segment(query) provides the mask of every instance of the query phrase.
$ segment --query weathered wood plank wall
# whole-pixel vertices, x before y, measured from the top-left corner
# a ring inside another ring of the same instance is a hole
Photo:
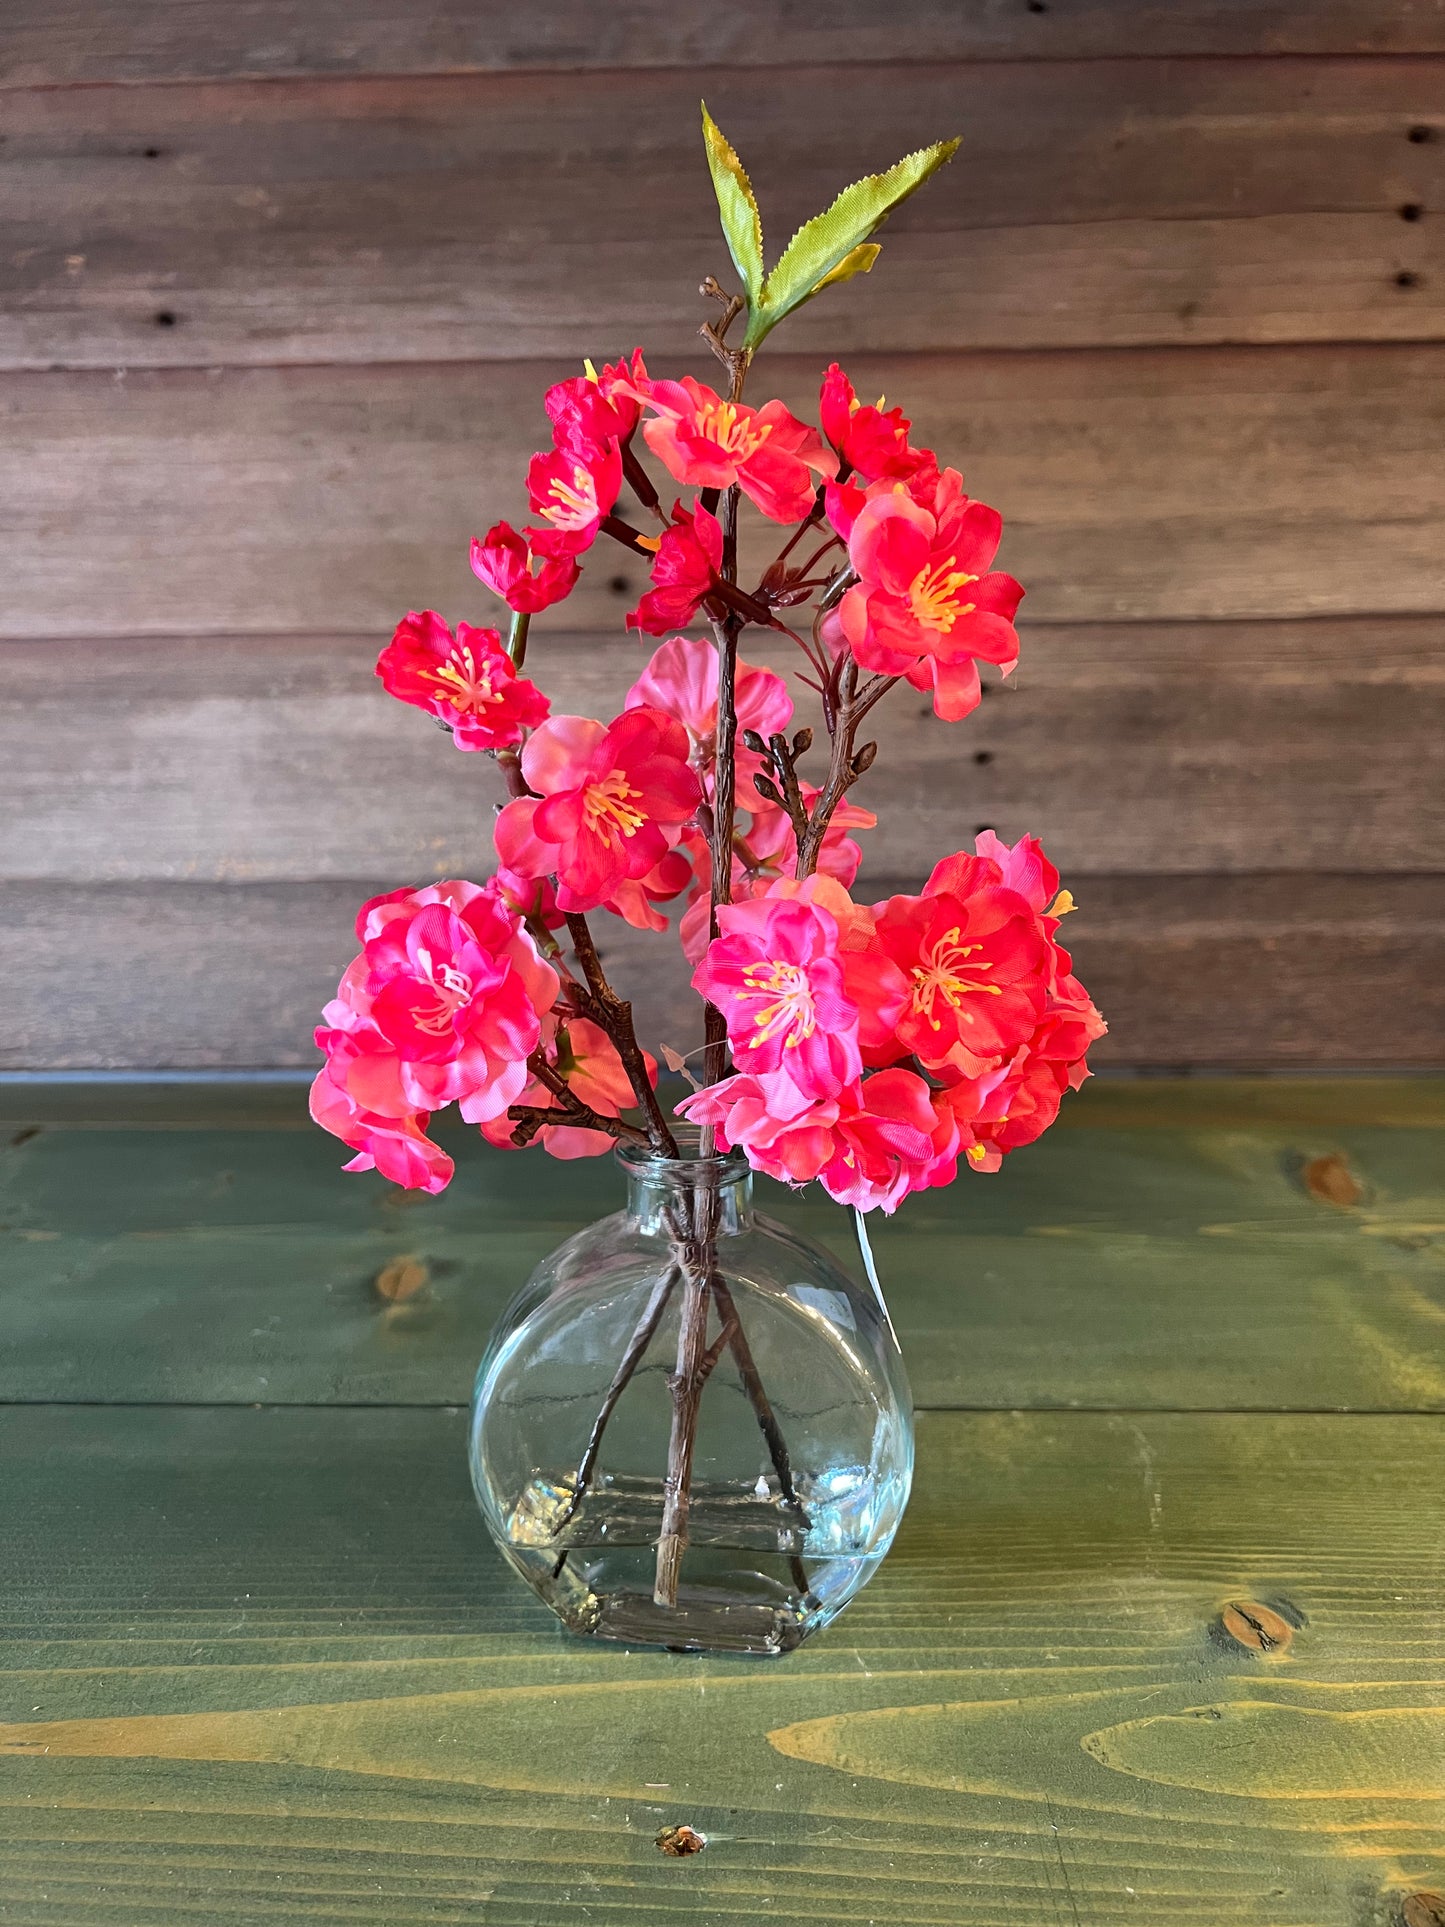
[[[305,1063],[310,1015],[350,950],[349,907],[373,889],[483,865],[492,782],[370,682],[376,646],[408,605],[482,619],[465,539],[493,515],[519,513],[521,466],[542,432],[539,387],[582,357],[645,342],[658,360],[696,367],[697,277],[725,264],[695,133],[701,91],[752,162],[776,237],[853,174],[936,132],[963,131],[961,159],[891,223],[878,273],[803,312],[768,365],[769,386],[806,407],[819,354],[845,353],[861,384],[901,401],[1010,523],[1006,560],[1030,585],[1023,668],[961,731],[896,700],[867,800],[885,811],[863,874],[883,891],[983,824],[1044,834],[1083,904],[1070,934],[1115,1029],[1101,1056],[1119,1063],[1412,1062],[1442,1054],[1441,720],[1445,720],[1445,256],[1445,4],[1029,3],[789,6],[400,4],[181,6],[14,0],[0,26],[0,515],[8,564],[0,618],[0,964],[6,983],[0,1066]],[[597,712],[618,701],[641,656],[612,633],[640,580],[601,558],[537,653],[562,701]],[[677,1025],[681,973],[619,931],[612,948],[667,1024]]]

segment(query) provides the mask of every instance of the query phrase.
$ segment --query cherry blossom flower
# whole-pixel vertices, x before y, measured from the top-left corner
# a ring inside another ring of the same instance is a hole
[[[909,439],[911,424],[898,407],[884,413],[882,400],[875,406],[859,404],[853,385],[836,362],[825,373],[820,392],[820,421],[823,432],[845,466],[864,484],[884,479],[904,479],[920,471],[938,467],[932,450],[910,448]]]
[[[314,1080],[310,1094],[310,1112],[312,1119],[358,1154],[342,1168],[350,1173],[374,1169],[399,1186],[437,1193],[445,1188],[454,1173],[454,1161],[425,1135],[428,1113],[415,1113],[396,1118],[364,1110],[343,1086],[323,1070]]]
[[[690,761],[709,792],[716,755],[718,668],[716,647],[710,640],[673,637],[660,646],[625,698],[625,708],[648,706],[672,716],[688,731]],[[753,795],[752,778],[764,769],[764,760],[741,742],[743,731],[755,731],[765,739],[786,729],[793,715],[793,705],[784,680],[772,671],[737,660],[734,692],[738,740],[735,746],[737,793],[745,804]]]
[[[409,612],[378,660],[376,673],[390,694],[447,722],[457,747],[471,751],[491,750],[520,743],[526,731],[545,721],[551,705],[533,682],[518,675],[496,631],[459,623],[456,637],[436,611]]]
[[[857,1009],[847,998],[839,955],[840,933],[837,921],[814,901],[769,898],[719,907],[719,931],[693,975],[694,988],[724,1014],[734,1061],[742,1072],[760,1077],[778,1115],[792,1116],[817,1099],[832,1097],[861,1074]]]
[[[833,477],[838,461],[816,430],[796,419],[779,400],[770,401],[758,409],[725,399],[690,376],[678,382],[653,380],[635,392],[655,414],[643,426],[644,439],[675,479],[687,486],[722,489],[737,483],[766,517],[784,523],[803,520],[812,508],[818,480]]]
[[[575,716],[552,717],[531,736],[521,754],[521,771],[535,795],[508,803],[497,820],[495,838],[502,865],[523,877],[556,876],[558,905],[565,913],[582,912],[604,905],[627,880],[646,878],[669,852],[672,832],[693,813],[702,797],[697,777],[688,765],[686,732],[675,720],[653,709],[631,709],[608,725]]]
[[[737,1074],[690,1096],[677,1109],[693,1123],[714,1128],[720,1149],[742,1148],[754,1168],[785,1183],[800,1185],[816,1179],[835,1200],[865,1210],[880,1208],[889,1215],[910,1190],[926,1187],[940,1167],[935,1139],[939,1127],[927,1082],[907,1069],[888,1069],[858,1081],[794,1117],[780,1117],[768,1081],[755,1075]]]
[[[516,613],[533,614],[566,598],[575,586],[580,574],[569,537],[556,530],[525,529],[520,535],[504,521],[495,524],[484,537],[473,539],[469,560],[474,574],[505,601]]]
[[[614,1118],[635,1104],[635,1096],[620,1057],[605,1031],[585,1018],[568,1017],[548,1053],[548,1061],[565,1079],[571,1092],[599,1115]],[[565,1160],[600,1155],[613,1150],[615,1141],[608,1133],[572,1125],[545,1125],[533,1142],[539,1143],[553,1156]],[[513,1148],[514,1123],[505,1116],[481,1125],[482,1135],[498,1147]],[[533,1080],[516,1102],[545,1109],[557,1108],[557,1099],[540,1081]],[[643,1053],[649,1081],[656,1085],[657,1064],[649,1054]]]
[[[322,1075],[345,1096],[345,1106],[325,1094],[317,1109],[335,1123],[367,1117],[389,1119],[415,1152],[414,1131],[403,1127],[457,1100],[467,1121],[479,1122],[503,1113],[527,1082],[526,1058],[537,1046],[560,987],[556,973],[540,957],[530,936],[493,890],[463,881],[447,881],[417,890],[392,892],[365,905],[357,924],[363,952],[350,964],[315,1036],[328,1061]]]
[[[651,569],[652,589],[641,596],[638,607],[626,616],[626,626],[655,636],[689,623],[716,583],[722,558],[722,530],[716,518],[700,505],[685,511],[680,502],[674,505],[671,525],[661,534]]]
[[[615,505],[622,483],[622,465],[616,442],[596,443],[570,437],[548,452],[533,455],[527,473],[528,500],[533,512],[544,520],[572,553],[580,553],[593,543],[602,519]]]
[[[965,496],[957,472],[948,468],[931,485],[929,505],[920,504],[904,481],[872,485],[848,532],[848,558],[859,579],[842,598],[836,624],[861,666],[884,674],[906,676],[916,688],[933,688],[936,714],[956,721],[976,707],[980,692],[977,661],[990,661],[1008,673],[1017,661],[1018,641],[1012,620],[1024,591],[1010,575],[989,571],[1000,537],[1001,520],[994,510]]]
[[[930,886],[923,896],[896,896],[874,907],[878,942],[910,981],[909,999],[897,1026],[897,1054],[913,1053],[928,1068],[948,1066],[969,1076],[1013,1052],[1031,1036],[1043,1012],[1049,962],[1048,938],[1027,900],[1003,886],[998,866],[987,859],[963,854],[949,861],[947,891]]]
[[[605,365],[599,375],[588,360],[585,374],[554,385],[546,391],[545,406],[559,446],[570,440],[601,446],[611,439],[625,447],[635,431],[642,409],[636,393],[646,391],[649,379],[640,348],[629,361],[625,358],[614,365]]]

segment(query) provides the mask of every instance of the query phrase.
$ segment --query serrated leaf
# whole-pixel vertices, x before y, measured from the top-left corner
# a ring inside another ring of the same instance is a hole
[[[761,298],[764,280],[763,242],[760,212],[751,184],[735,150],[716,124],[703,101],[702,112],[705,148],[724,235],[752,310]]]
[[[876,243],[863,243],[854,249],[812,289],[807,299],[819,293],[824,289],[851,279],[857,274],[869,272],[881,252],[881,246]]]
[[[890,214],[952,157],[960,143],[955,138],[913,152],[881,174],[870,175],[846,188],[828,209],[800,228],[767,278],[759,300],[752,301],[745,345],[753,349],[785,316],[826,286],[871,268],[879,250],[876,246],[862,259],[865,245]]]

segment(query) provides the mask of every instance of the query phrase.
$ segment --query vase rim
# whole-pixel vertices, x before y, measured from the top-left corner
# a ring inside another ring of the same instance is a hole
[[[678,1156],[667,1157],[646,1144],[618,1143],[614,1154],[617,1161],[630,1176],[647,1181],[693,1182],[702,1176],[714,1182],[731,1183],[751,1174],[751,1169],[744,1154],[736,1148],[704,1157],[698,1154],[700,1131],[698,1126],[674,1124],[671,1128],[678,1145]]]

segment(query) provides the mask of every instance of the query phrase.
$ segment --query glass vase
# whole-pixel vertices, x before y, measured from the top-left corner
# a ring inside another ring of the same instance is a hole
[[[829,1622],[873,1574],[890,1546],[909,1496],[913,1451],[911,1404],[902,1361],[881,1304],[826,1249],[753,1211],[751,1172],[741,1155],[696,1156],[671,1159],[625,1146],[616,1153],[627,1180],[626,1208],[570,1238],[539,1266],[498,1325],[478,1374],[469,1436],[472,1483],[489,1529],[511,1564],[571,1631],[596,1638],[688,1650],[783,1654]]]

